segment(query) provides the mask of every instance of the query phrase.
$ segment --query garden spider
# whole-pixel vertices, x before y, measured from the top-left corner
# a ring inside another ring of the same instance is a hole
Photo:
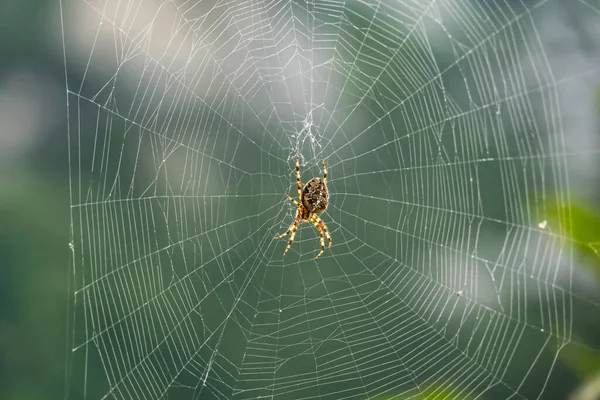
[[[326,185],[327,171],[324,160],[322,161],[324,172],[323,178],[312,178],[302,189],[300,174],[299,156],[296,159],[296,181],[300,203],[287,194],[286,195],[289,200],[297,206],[296,215],[293,223],[286,232],[274,238],[275,241],[291,233],[291,235],[286,248],[283,254],[285,256],[292,244],[297,230],[301,221],[311,222],[319,232],[320,236],[321,250],[314,260],[319,258],[325,249],[324,240],[324,234],[326,235],[330,248],[332,244],[332,240],[325,224],[317,215],[326,210],[328,204],[329,196],[328,189]]]

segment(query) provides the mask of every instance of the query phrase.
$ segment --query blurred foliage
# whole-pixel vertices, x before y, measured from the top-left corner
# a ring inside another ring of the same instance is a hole
[[[559,226],[560,234],[569,238],[572,242],[577,258],[577,264],[591,272],[597,282],[600,282],[600,253],[598,252],[600,240],[600,216],[594,211],[594,207],[579,199],[571,199],[570,203],[564,206],[549,207],[549,220],[553,226]],[[600,353],[583,343],[587,343],[586,339],[574,336],[571,342],[561,348],[558,354],[561,362],[565,365],[584,382],[588,381],[600,371]],[[552,201],[547,204],[560,204],[560,201]],[[576,397],[580,399],[592,399],[587,397]]]
[[[564,363],[581,378],[588,378],[600,371],[600,354],[586,346],[581,344],[582,340],[578,338],[574,338],[574,340],[561,349],[559,354],[562,362]]]
[[[596,374],[592,379],[588,379],[570,398],[570,400],[596,400],[600,399],[600,374]]]
[[[571,239],[578,255],[582,261],[580,264],[591,271],[600,283],[600,255],[598,251],[600,247],[600,216],[594,211],[594,207],[579,199],[571,199],[569,204],[562,206],[557,206],[557,204],[561,204],[561,200],[552,201],[548,202],[549,221],[551,227],[558,226],[561,234]]]

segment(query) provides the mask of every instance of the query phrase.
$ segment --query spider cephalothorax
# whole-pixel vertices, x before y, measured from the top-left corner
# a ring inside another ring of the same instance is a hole
[[[311,221],[320,234],[321,250],[315,259],[319,258],[324,251],[324,233],[327,238],[330,248],[332,243],[327,227],[317,214],[321,213],[326,210],[328,203],[329,195],[326,183],[327,175],[327,170],[324,161],[322,161],[324,172],[323,178],[312,178],[303,188],[301,184],[300,173],[299,159],[297,156],[296,163],[296,181],[297,185],[299,202],[287,195],[288,199],[298,207],[295,219],[292,225],[286,232],[273,239],[279,239],[291,233],[291,235],[283,255],[285,256],[292,244],[299,225],[301,221]]]

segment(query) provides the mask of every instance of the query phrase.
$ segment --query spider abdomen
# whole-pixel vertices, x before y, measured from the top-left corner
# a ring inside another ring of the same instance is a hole
[[[325,182],[320,178],[314,178],[308,181],[302,190],[302,202],[304,207],[311,213],[318,214],[326,210],[328,203],[328,191]]]

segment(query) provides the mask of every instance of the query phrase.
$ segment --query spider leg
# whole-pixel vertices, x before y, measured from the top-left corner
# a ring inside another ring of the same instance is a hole
[[[286,193],[287,198],[293,203],[297,206],[301,205],[300,204],[290,196],[287,194]]]
[[[318,254],[314,259],[318,259],[324,251],[325,250],[324,241],[324,236],[323,232],[321,228],[322,221],[320,220],[318,216],[314,215],[311,217],[311,221],[318,231],[320,235],[320,238],[321,250]]]
[[[325,224],[320,218],[318,215],[313,215],[314,220],[318,223],[323,230],[327,239],[329,244],[328,247],[331,247],[332,243],[332,240],[328,230]]]
[[[326,183],[327,177],[327,170],[324,160],[322,160],[323,169],[324,169],[323,181]]]
[[[287,231],[280,235],[274,238],[273,240],[276,240],[281,238],[291,233],[291,235],[286,248],[283,254],[283,258],[286,255],[293,242],[295,235],[301,220],[300,215],[300,210],[299,208],[296,212],[296,216],[294,221],[293,223]]]
[[[332,240],[327,228],[324,222],[321,219],[320,224],[321,226],[324,231],[328,241],[328,247],[331,247],[332,245]]]
[[[292,228],[291,235],[285,250],[283,254],[283,258],[286,255],[293,242],[295,235],[297,231],[300,220],[298,217],[294,223],[294,225]]]
[[[288,230],[281,234],[273,238],[273,240],[277,240],[291,233],[295,227],[297,230],[297,226],[299,225],[300,216],[299,209],[296,211],[296,216],[293,223],[288,229]]]
[[[301,202],[302,200],[302,194],[301,177],[300,173],[299,156],[297,156],[296,161],[296,178],[298,194],[298,198]]]

